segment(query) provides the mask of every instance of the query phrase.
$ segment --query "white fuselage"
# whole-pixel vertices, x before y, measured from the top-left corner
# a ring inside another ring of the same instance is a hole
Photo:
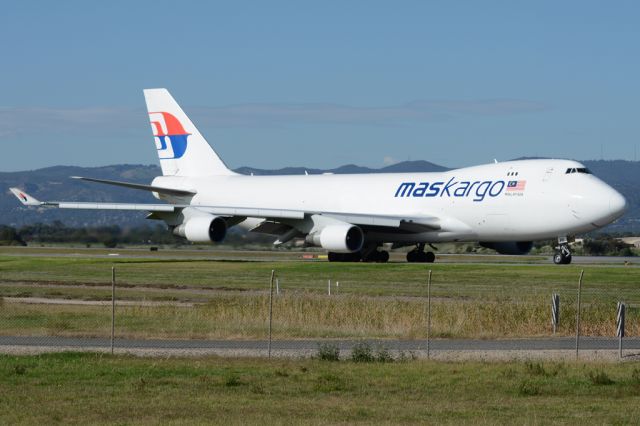
[[[571,263],[571,253],[567,245],[568,237],[603,227],[623,215],[627,205],[624,197],[593,175],[580,163],[568,160],[522,160],[476,166],[435,173],[364,174],[343,175],[255,176],[239,175],[228,168],[165,88],[144,90],[151,128],[163,175],[154,179],[151,185],[86,177],[78,179],[151,192],[167,203],[153,204],[53,201],[40,201],[16,187],[9,189],[24,206],[75,209],[147,211],[149,219],[164,220],[173,234],[195,243],[217,243],[223,241],[229,227],[239,225],[256,232],[276,236],[275,246],[303,237],[305,244],[326,248],[330,261],[389,261],[389,252],[379,249],[383,243],[394,243],[395,247],[416,244],[416,248],[407,253],[408,262],[434,262],[434,253],[424,251],[425,243],[466,241],[477,242],[500,253],[523,254],[529,251],[534,240],[558,239],[558,251],[554,256],[554,264]]]
[[[607,225],[622,215],[626,207],[626,201],[618,192],[593,175],[583,172],[566,173],[572,169],[587,170],[580,163],[568,160],[521,160],[470,167],[435,173],[403,173],[381,174],[271,176],[248,176],[244,175],[197,177],[157,177],[153,185],[193,190],[198,193],[191,201],[192,206],[226,206],[328,212],[347,214],[369,214],[408,217],[438,218],[440,229],[416,233],[392,232],[387,229],[367,231],[367,240],[371,242],[401,242],[406,243],[460,241],[533,241],[583,233]]]

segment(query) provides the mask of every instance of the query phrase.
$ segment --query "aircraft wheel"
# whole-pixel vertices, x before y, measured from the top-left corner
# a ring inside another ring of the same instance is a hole
[[[435,261],[435,256],[433,252],[428,252],[413,250],[407,253],[407,261],[411,263],[431,263]]]
[[[384,263],[388,262],[389,258],[389,252],[383,250],[383,251],[378,252],[378,257],[377,262]]]
[[[362,254],[359,250],[358,252],[349,253],[345,254],[344,255],[346,259],[344,260],[347,262],[359,262],[363,260]]]
[[[367,256],[362,256],[362,261],[365,262],[369,263],[374,262],[378,262],[380,253],[377,249],[373,249],[375,250],[368,251],[366,255]]]
[[[328,261],[331,262],[337,262],[342,261],[342,254],[340,253],[332,252],[328,252]]]
[[[556,252],[554,255],[553,260],[555,264],[570,264],[572,260],[572,255],[570,254],[566,254],[562,252]]]

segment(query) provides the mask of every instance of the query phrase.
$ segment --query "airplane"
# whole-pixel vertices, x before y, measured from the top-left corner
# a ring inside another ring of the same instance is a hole
[[[253,176],[238,174],[229,169],[166,89],[146,89],[144,95],[162,173],[148,185],[86,177],[72,177],[81,180],[147,191],[163,202],[158,204],[107,203],[64,201],[40,201],[17,188],[10,189],[25,206],[85,209],[147,211],[149,219],[164,221],[172,233],[195,243],[217,243],[223,241],[230,227],[240,225],[254,232],[274,235],[276,247],[299,238],[308,246],[318,246],[328,250],[328,261],[349,261],[388,262],[389,254],[383,247],[391,243],[393,247],[415,246],[406,256],[408,262],[433,262],[436,255],[425,246],[447,242],[475,242],[504,254],[522,255],[530,251],[534,241],[555,239],[559,242],[553,260],[557,264],[570,264],[572,257],[569,243],[575,235],[601,228],[621,217],[627,208],[626,200],[621,194],[595,176],[581,163],[569,160],[543,159],[498,162],[434,173],[334,174],[287,176]]]

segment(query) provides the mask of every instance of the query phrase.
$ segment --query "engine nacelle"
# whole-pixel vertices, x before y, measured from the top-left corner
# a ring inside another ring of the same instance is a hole
[[[362,249],[364,242],[364,235],[362,230],[357,226],[344,223],[326,226],[312,235],[312,243],[333,252],[338,252],[349,253],[358,251]]]
[[[186,222],[176,227],[173,232],[177,235],[181,236],[192,242],[201,243],[220,242],[224,240],[227,230],[227,226],[226,222],[223,218],[211,215],[203,215],[189,218]]]
[[[524,255],[530,252],[533,246],[533,242],[529,241],[524,241],[522,242],[480,242],[480,245],[483,247],[492,249],[496,251],[500,254],[513,255]]]

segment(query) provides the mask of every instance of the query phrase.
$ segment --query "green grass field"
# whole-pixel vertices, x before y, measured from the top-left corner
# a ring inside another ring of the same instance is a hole
[[[495,263],[495,259],[478,257],[483,263],[401,264],[332,264],[322,261],[300,262],[298,254],[280,253],[273,259],[266,254],[166,253],[142,259],[139,251],[122,250],[117,257],[95,257],[112,251],[76,250],[78,255],[56,258],[56,254],[69,254],[69,249],[0,250],[0,307],[0,335],[109,336],[110,305],[30,304],[18,298],[97,302],[110,300],[111,266],[116,266],[118,300],[132,302],[179,302],[176,306],[117,306],[116,337],[199,339],[264,339],[267,335],[270,270],[276,270],[282,293],[274,298],[274,338],[414,339],[426,337],[426,272],[432,269],[432,337],[525,337],[550,335],[549,300],[553,291],[561,295],[562,310],[559,335],[575,334],[575,297],[580,267]],[[327,424],[584,424],[631,424],[640,419],[640,367],[636,364],[489,362],[449,363],[407,359],[385,363],[326,362],[315,359],[143,358],[98,354],[62,353],[33,356],[0,355],[0,424]],[[640,267],[592,265],[585,267],[582,318],[583,335],[613,335],[616,301],[628,301],[627,332],[631,337],[640,334]],[[332,280],[332,296],[327,295],[327,280]]]
[[[449,363],[418,361],[379,363],[330,362],[314,360],[269,360],[205,358],[197,359],[152,359],[91,354],[64,353],[38,356],[0,356],[0,424],[327,424],[635,424],[640,417],[640,369],[637,364],[543,363]]]
[[[119,257],[96,257],[96,250],[77,250],[77,255],[58,257],[54,255],[71,253],[66,249],[45,249],[10,251],[6,248],[0,256],[0,296],[8,297],[102,301],[111,300],[111,267],[116,267],[119,301],[174,301],[194,304],[190,306],[120,306],[117,310],[117,332],[120,337],[152,338],[265,338],[267,329],[269,278],[272,270],[276,271],[282,292],[274,301],[274,329],[276,338],[379,338],[412,339],[426,337],[426,282],[428,269],[433,270],[432,293],[432,337],[484,338],[547,336],[551,333],[549,300],[553,292],[561,294],[562,313],[559,335],[575,334],[575,314],[576,286],[581,267],[569,266],[489,263],[473,264],[450,263],[426,265],[396,263],[384,264],[338,264],[321,261],[292,261],[298,254],[276,261],[268,259],[268,253],[253,254],[262,261],[228,260],[234,254],[225,254],[227,260],[192,258],[193,253],[175,252],[152,258],[133,257],[141,251],[124,250]],[[627,335],[636,336],[640,333],[640,267],[590,265],[584,269],[582,330],[586,335],[611,336],[615,333],[615,303],[620,300],[628,302]],[[110,307],[16,303],[0,299],[0,335],[108,336],[110,330]],[[332,281],[333,296],[326,295],[328,279]]]
[[[403,263],[371,264],[330,263],[323,261],[252,261],[176,258],[139,258],[122,256],[110,258],[85,257],[80,249],[75,257],[54,257],[38,254],[30,256],[0,255],[0,280],[3,284],[3,295],[14,295],[5,291],[4,284],[16,291],[21,284],[65,284],[91,286],[108,285],[111,279],[111,267],[115,265],[118,275],[118,285],[124,288],[170,289],[267,290],[271,270],[276,269],[283,289],[303,290],[325,293],[328,279],[340,282],[340,292],[376,296],[424,296],[426,292],[426,275],[428,268],[433,270],[433,295],[445,297],[519,297],[525,294],[530,295],[547,294],[551,291],[575,291],[580,269],[585,268],[585,294],[601,297],[636,297],[640,278],[640,268],[598,265],[560,267],[555,265],[528,265],[495,263],[473,264],[407,264]]]

